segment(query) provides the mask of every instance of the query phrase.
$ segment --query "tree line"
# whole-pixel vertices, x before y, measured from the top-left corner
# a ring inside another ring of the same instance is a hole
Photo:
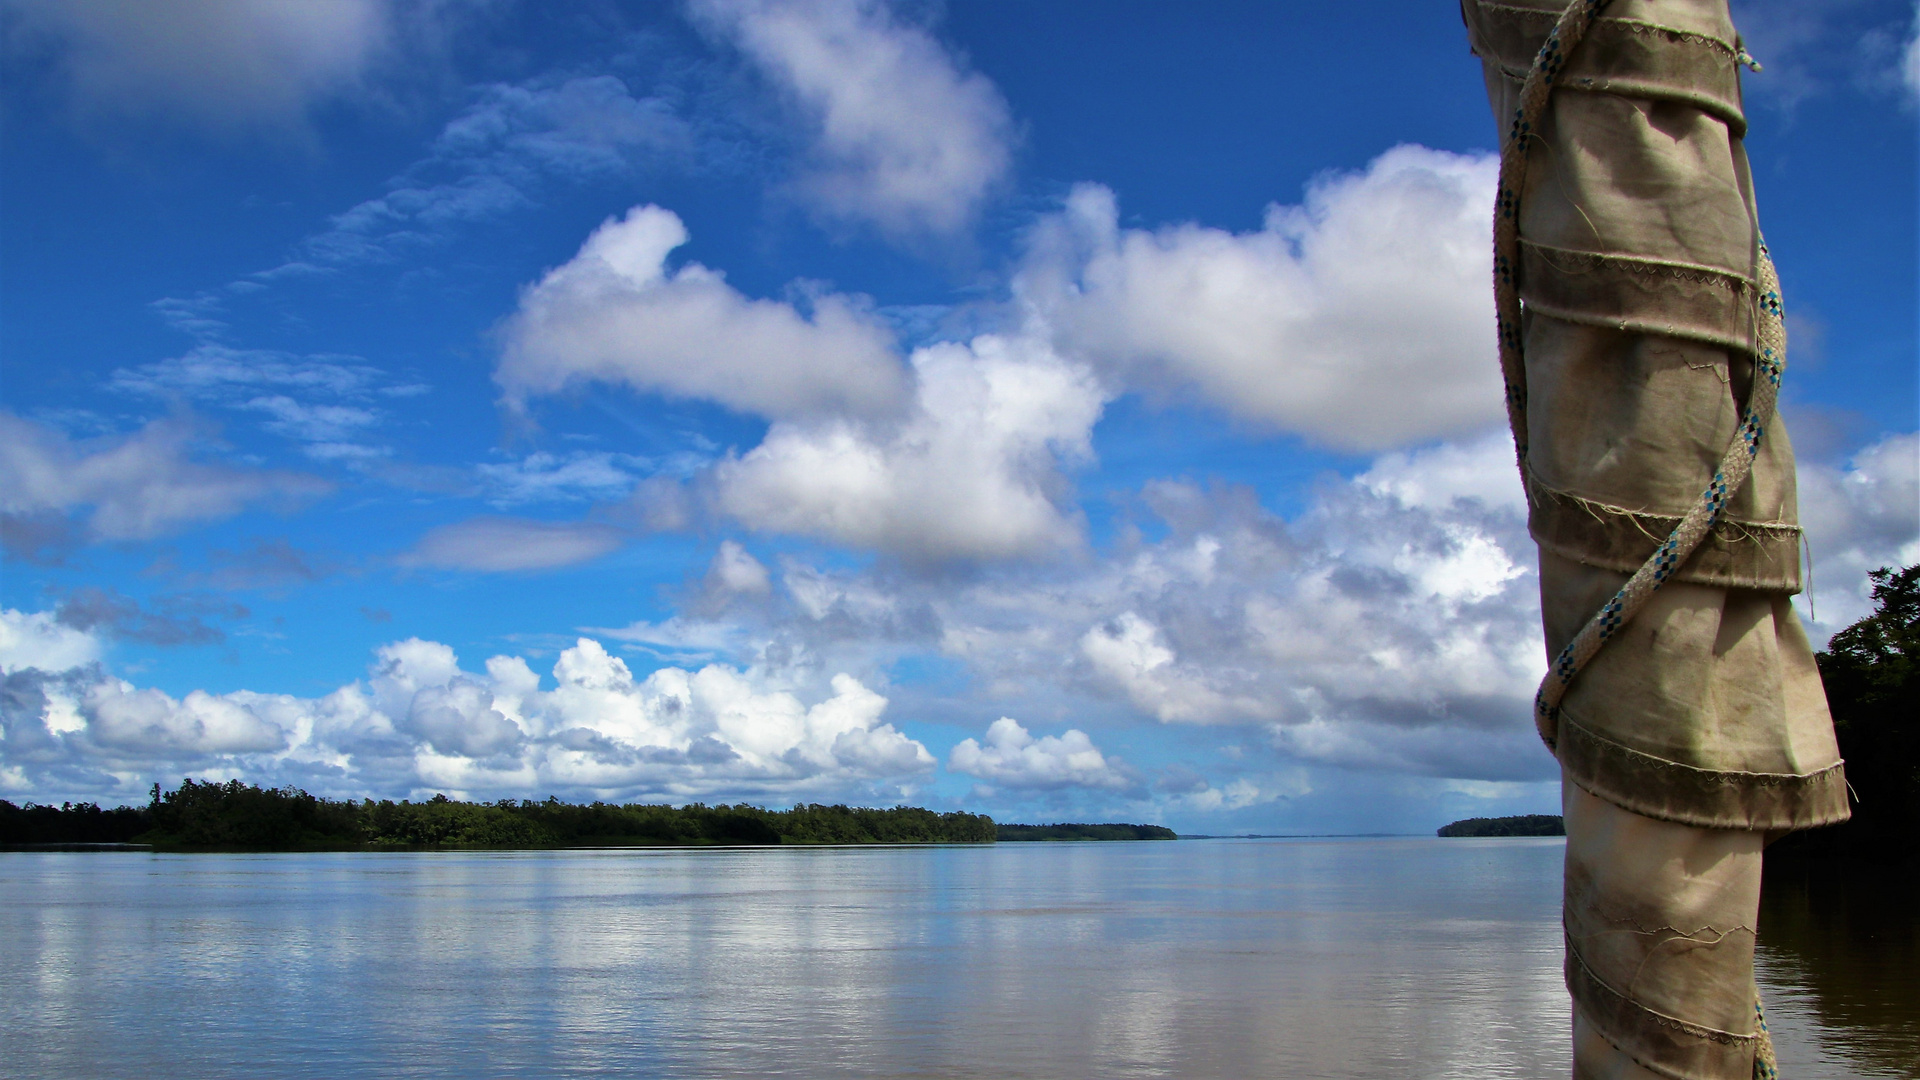
[[[285,850],[451,848],[537,848],[583,846],[667,846],[819,844],[983,843],[996,840],[996,825],[989,816],[902,806],[884,809],[806,803],[781,812],[749,805],[571,804],[557,798],[479,803],[454,800],[442,795],[421,801],[327,800],[294,787],[264,788],[235,780],[224,783],[188,779],[170,791],[154,786],[148,806],[103,809],[94,804],[16,805],[0,799],[0,844],[143,843],[164,850],[225,849]]]
[[[1460,820],[1441,827],[1436,831],[1439,837],[1537,837],[1566,835],[1562,815],[1539,815],[1535,814],[1490,818],[1479,817]]]
[[[996,826],[997,841],[1090,841],[1173,840],[1179,838],[1174,831],[1164,826],[1116,823],[1104,824],[1064,823],[1045,825],[1001,824]]]

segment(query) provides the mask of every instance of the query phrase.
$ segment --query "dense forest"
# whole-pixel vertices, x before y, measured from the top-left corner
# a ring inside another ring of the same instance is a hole
[[[1437,829],[1437,835],[1441,837],[1519,837],[1565,836],[1564,820],[1560,815],[1518,815],[1493,818],[1472,818],[1456,821]]]
[[[439,796],[420,802],[326,800],[294,788],[268,789],[229,780],[226,784],[188,780],[172,791],[155,787],[148,807],[104,810],[93,804],[22,807],[0,800],[0,844],[139,842],[170,850],[219,849],[319,850],[356,848],[638,846],[918,843],[981,843],[996,840],[995,824],[989,816],[906,807],[879,809],[809,804],[778,812],[747,805],[567,804],[554,799],[468,803]]]
[[[1920,864],[1920,723],[1920,563],[1897,571],[1885,567],[1872,573],[1874,612],[1833,636],[1826,651],[1816,655],[1832,713],[1848,782],[1854,794],[1851,822],[1790,835],[1768,848],[1769,864],[1811,859],[1846,859]]]
[[[1001,824],[996,826],[996,838],[1000,841],[1104,841],[1135,840],[1173,840],[1179,838],[1174,831],[1162,826],[1135,824],[1063,824],[1044,825]]]

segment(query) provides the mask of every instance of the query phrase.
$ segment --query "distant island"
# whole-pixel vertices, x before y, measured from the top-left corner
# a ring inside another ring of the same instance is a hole
[[[1110,823],[1104,824],[1062,823],[1044,825],[1000,824],[996,826],[996,839],[1001,842],[1030,841],[1107,841],[1174,840],[1180,838],[1172,829],[1155,825]]]
[[[1563,818],[1559,815],[1540,815],[1536,814],[1489,818],[1472,818],[1456,821],[1437,829],[1437,835],[1441,837],[1549,837],[1566,835]]]
[[[171,791],[154,786],[148,806],[104,809],[95,804],[17,805],[0,799],[0,846],[138,844],[169,851],[478,848],[534,849],[563,847],[983,843],[1040,840],[1172,840],[1176,833],[1161,826],[1124,824],[998,825],[987,815],[900,806],[886,809],[810,804],[779,811],[748,805],[570,804],[556,799],[472,803],[438,796],[422,801],[327,800],[293,787],[271,789],[233,781],[221,783],[188,779]]]

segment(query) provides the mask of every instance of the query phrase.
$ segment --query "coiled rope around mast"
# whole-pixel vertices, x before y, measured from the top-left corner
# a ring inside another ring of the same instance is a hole
[[[1754,373],[1742,422],[1704,493],[1654,553],[1558,654],[1535,695],[1535,726],[1548,747],[1554,747],[1559,707],[1575,678],[1613,635],[1628,623],[1709,534],[1728,502],[1749,477],[1767,424],[1772,420],[1785,367],[1786,340],[1779,278],[1763,239],[1757,244],[1759,300],[1754,329]],[[1528,465],[1527,394],[1518,288],[1520,195],[1526,180],[1528,143],[1536,134],[1554,82],[1608,0],[1572,0],[1544,42],[1520,91],[1519,102],[1502,149],[1494,227],[1494,268],[1499,356],[1505,382],[1506,406],[1523,485],[1530,508],[1534,497]],[[1778,1080],[1775,1053],[1756,985],[1753,1002],[1757,1035],[1754,1080]]]
[[[1549,748],[1555,744],[1559,706],[1577,675],[1612,636],[1625,626],[1707,537],[1731,499],[1749,477],[1767,425],[1772,421],[1785,366],[1786,344],[1779,280],[1764,240],[1758,246],[1758,308],[1754,330],[1754,375],[1742,422],[1705,492],[1653,554],[1557,655],[1537,691],[1534,704],[1536,727]],[[1528,463],[1527,392],[1518,286],[1520,193],[1525,186],[1529,141],[1536,137],[1554,82],[1608,0],[1572,0],[1545,40],[1520,91],[1518,104],[1502,148],[1494,227],[1494,269],[1499,357],[1505,382],[1506,408],[1529,506],[1534,498]]]

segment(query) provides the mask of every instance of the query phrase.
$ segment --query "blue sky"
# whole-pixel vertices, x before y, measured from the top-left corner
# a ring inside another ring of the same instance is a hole
[[[1557,786],[1526,709],[1542,658],[1533,559],[1500,413],[1486,272],[1494,140],[1477,67],[1451,4],[520,3],[124,4],[1,2],[0,175],[0,668],[0,798],[116,802],[185,776],[240,777],[340,795],[899,802],[987,811],[1004,820],[1150,820],[1197,832],[1420,830],[1462,815],[1551,810]],[[1902,2],[1750,2],[1734,12],[1764,72],[1747,76],[1750,155],[1794,333],[1785,411],[1795,439],[1817,589],[1800,606],[1818,639],[1865,612],[1865,570],[1920,559],[1915,8]]]

